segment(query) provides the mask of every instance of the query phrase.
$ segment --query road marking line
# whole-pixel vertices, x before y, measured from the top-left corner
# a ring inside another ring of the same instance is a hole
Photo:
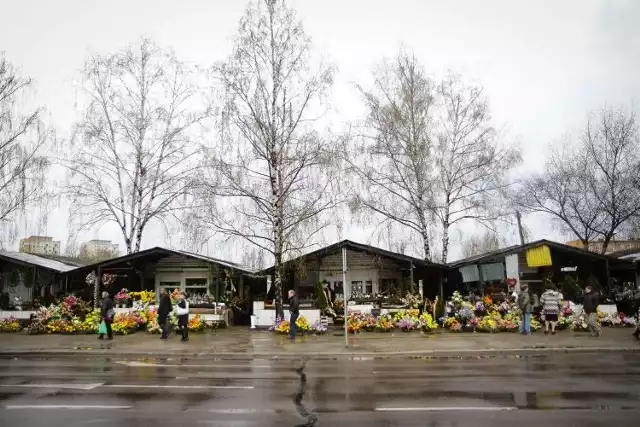
[[[519,409],[516,407],[406,407],[404,408],[375,408],[375,411],[384,412],[398,412],[405,411],[409,412],[428,411],[438,412],[443,411],[513,411]]]
[[[9,388],[46,388],[67,389],[88,390],[92,390],[99,387],[105,383],[90,383],[88,384],[14,384],[16,385],[8,384],[0,384],[0,387]]]
[[[209,410],[210,413],[227,414],[246,414],[267,413],[275,413],[275,410],[263,409],[241,408],[235,409],[213,409]]]
[[[97,409],[129,409],[133,406],[111,405],[6,405],[5,409],[9,410],[32,409],[65,409],[74,410]]]
[[[247,390],[254,389],[254,386],[220,386],[198,385],[156,385],[134,384],[110,384],[106,385],[102,385],[102,387],[109,388],[155,388],[164,389],[162,388],[171,389],[238,389]]]
[[[131,367],[165,367],[188,368],[214,368],[218,369],[229,368],[261,368],[265,369],[270,368],[275,368],[274,366],[266,365],[253,365],[249,364],[245,365],[230,365],[200,364],[165,364],[145,362],[133,361],[117,361],[116,363]]]

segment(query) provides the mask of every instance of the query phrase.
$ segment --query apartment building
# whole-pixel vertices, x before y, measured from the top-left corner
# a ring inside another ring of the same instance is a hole
[[[89,258],[98,258],[103,257],[107,255],[114,257],[119,255],[119,244],[114,244],[109,240],[92,240],[87,242],[86,242],[81,245],[81,254]]]
[[[44,236],[32,236],[20,240],[20,244],[19,251],[25,253],[47,255],[60,255],[60,241],[54,241],[52,237]]]

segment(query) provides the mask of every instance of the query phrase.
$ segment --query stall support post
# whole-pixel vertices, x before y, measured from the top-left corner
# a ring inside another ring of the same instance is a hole
[[[345,247],[343,247],[342,250],[343,277],[343,287],[344,309],[344,327],[345,347],[349,348],[348,347],[348,306],[347,295],[348,291],[347,278],[347,251]]]

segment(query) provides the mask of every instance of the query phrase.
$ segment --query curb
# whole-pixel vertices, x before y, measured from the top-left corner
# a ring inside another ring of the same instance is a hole
[[[278,352],[256,353],[223,352],[171,351],[156,352],[150,351],[118,351],[114,349],[90,349],[84,350],[68,349],[54,350],[50,349],[12,350],[0,350],[0,357],[76,357],[81,356],[112,357],[116,356],[125,358],[146,357],[181,357],[216,358],[241,360],[266,359],[296,359],[303,358],[320,360],[325,359],[356,359],[363,358],[392,359],[399,358],[403,359],[430,358],[436,359],[457,358],[479,358],[483,357],[492,358],[545,355],[547,354],[612,353],[640,353],[640,346],[633,347],[545,347],[494,349],[433,350],[424,350],[397,352],[306,352],[290,353]]]

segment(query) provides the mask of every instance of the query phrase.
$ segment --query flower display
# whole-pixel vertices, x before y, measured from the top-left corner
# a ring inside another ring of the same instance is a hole
[[[327,328],[320,319],[311,326],[313,332],[317,334],[323,334],[327,332]]]
[[[128,303],[128,302],[131,298],[126,288],[122,288],[114,297],[115,302],[119,304],[123,304]]]
[[[142,291],[140,292],[130,292],[129,295],[134,301],[139,301],[143,304],[154,304],[156,301],[156,296],[155,292],[151,291]]]
[[[367,315],[362,318],[362,329],[363,329],[370,332],[374,330],[376,326],[377,321],[375,317],[371,315]]]
[[[283,334],[289,334],[290,330],[290,324],[288,320],[277,319],[274,325],[270,330]],[[296,321],[297,331],[303,333],[312,331],[312,326],[304,316],[300,316]]]
[[[430,332],[436,329],[437,329],[438,325],[433,318],[429,313],[426,312],[419,316],[419,322],[418,324],[421,329],[426,332]]]
[[[392,331],[395,327],[395,326],[391,319],[387,316],[380,316],[377,320],[375,326],[375,330],[379,332],[388,332]]]
[[[356,333],[361,332],[363,325],[362,320],[362,316],[358,313],[350,313],[347,319],[347,329],[349,333]]]
[[[452,332],[458,332],[462,331],[462,324],[459,322],[454,318],[453,317],[453,322],[450,323],[449,328]]]
[[[6,318],[0,319],[0,332],[8,333],[13,332],[18,332],[21,330],[20,323],[18,319],[11,317]]]
[[[406,332],[410,332],[416,329],[418,323],[417,318],[408,316],[405,316],[405,317],[401,319],[397,322],[397,326],[401,331]]]
[[[201,332],[204,330],[206,325],[203,317],[197,314],[190,318],[187,326],[189,331],[194,332]]]

